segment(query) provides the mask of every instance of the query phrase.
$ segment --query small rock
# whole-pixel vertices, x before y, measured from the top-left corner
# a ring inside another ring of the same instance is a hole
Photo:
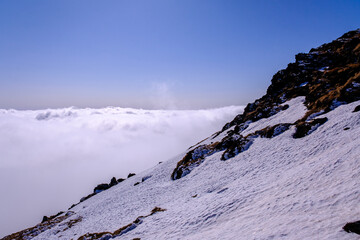
[[[124,181],[126,179],[120,178],[118,179],[117,180],[118,184],[119,183]]]
[[[152,177],[151,175],[147,176],[146,176],[142,178],[142,182],[143,182]]]
[[[354,110],[353,111],[353,112],[357,112],[360,111],[360,105],[356,106]]]
[[[117,184],[118,182],[115,177],[113,177],[110,182],[109,186],[111,187]]]
[[[42,223],[48,221],[49,220],[47,216],[43,216]]]
[[[356,221],[358,222],[354,222],[348,223],[343,227],[343,231],[344,230],[349,233],[351,232],[356,233],[360,235],[360,221]]]
[[[78,204],[73,204],[70,206],[71,207],[67,209],[69,210],[76,206]]]
[[[94,189],[94,193],[98,193],[102,191],[106,190],[111,187],[108,185],[110,184],[107,184],[103,183],[105,184],[100,184],[95,187]]]
[[[127,178],[129,178],[136,175],[135,173],[129,173]]]
[[[92,193],[86,196],[81,198],[80,201],[81,202],[82,202],[88,199],[93,196],[100,191],[96,192],[94,190],[94,193]]]
[[[133,185],[135,186],[141,183],[139,182],[137,182]]]

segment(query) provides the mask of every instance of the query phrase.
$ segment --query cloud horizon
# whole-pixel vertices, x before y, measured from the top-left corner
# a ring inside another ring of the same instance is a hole
[[[92,192],[93,188],[98,184],[109,181],[112,176],[125,178],[129,172],[138,173],[183,152],[192,145],[218,131],[224,124],[243,111],[244,106],[230,106],[221,108],[202,110],[148,110],[128,108],[110,107],[98,109],[88,108],[84,109],[70,108],[19,111],[0,109],[0,172],[0,186],[8,192],[0,199],[0,204],[8,207],[0,210],[0,232],[5,235],[36,224],[40,221],[42,216],[55,214],[59,211],[66,209],[82,197]]]

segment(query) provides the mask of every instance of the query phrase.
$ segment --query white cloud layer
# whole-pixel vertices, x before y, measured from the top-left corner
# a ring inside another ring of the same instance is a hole
[[[0,200],[0,237],[7,234],[38,223],[43,215],[52,215],[58,211],[67,209],[72,203],[78,202],[80,198],[90,193],[97,184],[104,182],[109,182],[112,176],[125,178],[129,172],[137,173],[168,159],[173,156],[184,151],[190,146],[217,131],[243,109],[240,105],[222,108],[206,110],[143,110],[126,108],[78,109],[71,108],[30,111],[0,110],[0,186],[2,190],[2,196]]]

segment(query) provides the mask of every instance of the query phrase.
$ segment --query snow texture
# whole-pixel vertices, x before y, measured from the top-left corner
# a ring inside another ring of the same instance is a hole
[[[172,182],[170,176],[178,161],[182,159],[184,153],[137,175],[81,203],[72,209],[75,213],[71,218],[82,217],[82,221],[65,231],[56,234],[58,226],[39,235],[34,239],[74,239],[88,232],[92,233],[107,231],[111,232],[132,222],[134,218],[146,214],[157,206],[168,210],[149,217],[134,229],[115,239],[281,239],[358,239],[358,235],[346,233],[342,228],[346,222],[359,220],[360,212],[358,205],[360,192],[358,186],[360,179],[360,112],[353,113],[354,106],[360,105],[360,101],[338,107],[332,111],[324,114],[329,120],[310,135],[299,139],[293,139],[294,126],[282,134],[270,139],[257,137],[249,149],[226,161],[220,161],[221,151],[206,158],[204,162],[185,177]],[[287,103],[291,107],[269,118],[251,124],[244,132],[250,133],[269,125],[293,122],[303,116],[305,111],[302,98],[296,98]],[[132,186],[143,177],[149,175],[153,176],[136,186]],[[351,129],[345,131],[346,126]]]

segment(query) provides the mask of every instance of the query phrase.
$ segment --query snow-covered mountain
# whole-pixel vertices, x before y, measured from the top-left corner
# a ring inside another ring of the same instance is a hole
[[[113,180],[107,187],[98,189],[65,212],[46,218],[40,224],[2,239],[212,239],[358,239],[358,235],[346,232],[343,227],[346,223],[360,220],[360,209],[358,205],[360,194],[358,186],[360,177],[360,30],[349,32],[332,42],[296,56],[296,62],[275,74],[265,96],[246,106],[244,111],[219,131],[176,157],[122,181]],[[344,228],[349,231],[357,231],[351,227]]]

